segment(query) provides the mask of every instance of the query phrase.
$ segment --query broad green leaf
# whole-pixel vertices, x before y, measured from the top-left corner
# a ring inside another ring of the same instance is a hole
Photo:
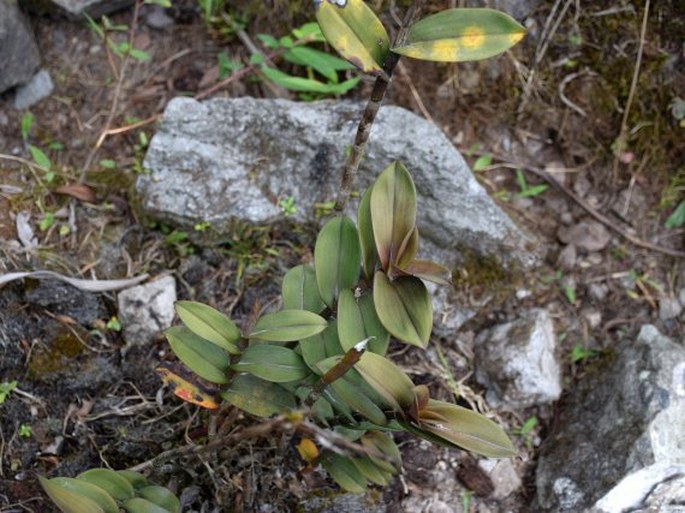
[[[373,187],[371,185],[365,192],[360,201],[358,208],[358,216],[357,218],[359,230],[360,246],[362,257],[362,261],[365,277],[370,280],[373,276],[378,259],[378,255],[374,237],[370,205],[371,195]]]
[[[363,0],[314,0],[317,20],[326,39],[343,57],[365,73],[382,74],[382,69],[388,52],[389,44],[387,32],[379,19]]]
[[[128,480],[131,485],[136,489],[138,489],[147,486],[147,479],[141,474],[137,472],[126,470],[120,470],[115,472],[121,476]]]
[[[516,455],[517,451],[502,428],[492,421],[474,411],[455,405],[441,401],[430,399],[426,408],[420,413],[421,419],[421,429],[426,431],[464,449],[489,457],[496,458],[511,457]]]
[[[234,323],[226,316],[212,307],[198,302],[188,301],[178,301],[175,305],[176,312],[188,329],[197,335],[211,342],[233,354],[239,354],[239,351],[235,344],[240,340],[240,331]]]
[[[235,371],[248,373],[270,382],[279,383],[301,380],[309,375],[310,371],[301,357],[294,351],[284,347],[265,344],[257,344],[249,347],[242,354],[239,361],[230,367]]]
[[[333,306],[341,291],[353,287],[357,282],[359,276],[361,253],[357,230],[353,222],[345,216],[340,216],[328,221],[321,230],[316,241],[314,256],[315,260],[316,277],[321,297],[327,305]]]
[[[380,408],[353,383],[343,377],[335,381],[329,385],[341,400],[345,402],[351,409],[357,412],[365,417],[376,425],[383,426],[388,423],[388,419]]]
[[[422,279],[443,285],[450,285],[451,281],[451,273],[447,268],[435,262],[424,260],[415,260],[417,259],[411,261],[401,269],[401,272]]]
[[[291,309],[287,309],[263,315],[257,322],[249,336],[260,340],[285,342],[298,340],[310,337],[321,332],[327,327],[327,321],[315,313],[304,310]]]
[[[322,332],[312,337],[304,339],[299,342],[299,346],[301,350],[303,359],[309,367],[312,370],[317,374],[322,374],[317,365],[319,362],[330,357],[343,354],[344,352],[338,339],[337,320],[333,319],[329,323],[328,327]]]
[[[432,307],[428,291],[421,280],[412,276],[400,277],[391,282],[382,271],[376,271],[373,294],[376,311],[379,318],[384,327],[394,336],[400,340],[419,347],[425,348],[429,340],[432,329]]]
[[[77,479],[87,482],[99,487],[105,491],[117,501],[124,501],[130,499],[135,495],[135,491],[133,485],[124,477],[113,470],[102,468],[88,470],[78,475]]]
[[[250,374],[238,374],[232,381],[228,389],[220,394],[224,399],[238,408],[258,417],[269,417],[273,415],[296,409],[297,406],[293,395],[277,384],[263,380]]]
[[[397,366],[382,356],[371,352],[365,352],[361,357],[355,368],[372,388],[381,395],[386,402],[397,411],[402,411],[407,407],[411,405],[414,399],[413,384],[409,377]]]
[[[339,79],[336,72],[353,68],[351,64],[346,61],[317,49],[306,46],[297,46],[290,49],[283,54],[284,59],[294,64],[303,66],[310,67],[323,76],[331,82],[337,83]]]
[[[53,484],[62,489],[67,490],[82,497],[89,499],[97,505],[102,512],[106,513],[119,513],[119,509],[114,499],[105,491],[101,488],[90,483],[73,478],[63,477],[57,477],[49,480],[49,483]],[[46,485],[41,481],[44,487],[47,491]]]
[[[186,328],[182,327],[170,327],[165,333],[172,349],[178,358],[189,368],[199,376],[213,383],[223,384],[228,382],[226,374],[230,361],[228,353],[214,344],[198,336]]]
[[[382,269],[387,271],[392,263],[397,262],[402,244],[407,236],[414,228],[416,220],[416,190],[410,174],[401,162],[396,161],[385,169],[377,179],[373,187],[370,200],[370,206],[374,237]]]
[[[127,513],[173,513],[168,510],[144,498],[136,497],[124,503],[122,507],[126,510]]]
[[[389,333],[382,325],[376,313],[372,291],[365,291],[358,299],[351,290],[347,289],[341,292],[338,304],[338,313],[339,337],[341,346],[344,351],[348,351],[361,341],[373,337],[369,342],[368,350],[380,354],[385,354],[389,341]]]
[[[104,513],[104,510],[94,501],[86,496],[61,486],[41,476],[37,476],[41,485],[54,504],[58,506],[64,513]]]
[[[178,498],[167,488],[160,486],[151,485],[143,488],[138,491],[138,494],[143,498],[172,513],[180,513],[181,506]]]
[[[365,477],[349,458],[338,455],[327,450],[322,456],[320,461],[322,465],[340,487],[348,492],[355,493],[362,493],[366,490],[367,482]]]
[[[384,486],[389,484],[392,474],[385,469],[379,467],[368,457],[356,457],[351,459],[352,461],[366,479],[377,485]]]
[[[505,51],[520,41],[527,31],[512,18],[503,12],[490,9],[468,8],[456,8],[445,10],[422,19],[410,27],[405,43],[401,46],[392,49],[393,52],[410,57],[423,60],[445,62],[459,62],[485,59]]]
[[[390,435],[377,431],[369,431],[362,436],[361,441],[362,445],[367,451],[373,462],[379,467],[391,473],[399,471],[402,463],[399,449]]]
[[[325,305],[320,296],[316,279],[316,275],[313,267],[303,265],[299,265],[289,270],[284,277],[282,287],[283,307],[286,309],[292,309],[305,310],[318,313],[324,309]]]
[[[39,148],[33,145],[29,145],[29,151],[32,157],[36,164],[46,170],[50,170],[51,166],[50,160],[46,154]]]

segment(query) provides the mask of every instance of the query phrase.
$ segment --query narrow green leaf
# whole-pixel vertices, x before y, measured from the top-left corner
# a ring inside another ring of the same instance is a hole
[[[375,243],[383,270],[388,270],[391,264],[396,262],[401,255],[400,250],[405,239],[414,228],[416,220],[416,190],[410,174],[401,162],[397,161],[386,168],[377,179],[373,187],[370,200],[370,207]]]
[[[101,488],[90,483],[73,478],[61,477],[57,477],[49,480],[50,483],[59,487],[63,490],[67,490],[82,497],[89,499],[97,505],[102,512],[106,513],[119,513],[119,508],[113,498],[105,491]],[[41,482],[46,490],[45,483]]]
[[[386,486],[389,484],[392,474],[386,470],[378,467],[369,457],[357,457],[352,459],[352,461],[366,479],[380,486]]]
[[[214,344],[198,336],[186,328],[182,327],[171,327],[165,333],[172,349],[178,358],[189,368],[199,376],[213,383],[224,384],[228,382],[226,374],[230,361],[228,353]]]
[[[117,501],[124,501],[130,499],[135,495],[135,491],[133,485],[124,477],[113,470],[102,468],[88,470],[78,475],[77,479],[90,483],[101,488]]]
[[[473,171],[476,172],[482,171],[489,167],[492,163],[493,155],[489,153],[480,156],[475,162],[473,166]]]
[[[299,265],[289,270],[284,277],[282,287],[283,305],[284,309],[291,309],[306,310],[311,312],[318,313],[324,309],[325,305],[320,296],[316,279],[316,275],[313,267],[303,265]]]
[[[527,30],[505,13],[491,9],[469,8],[456,8],[445,10],[422,19],[410,27],[405,44],[400,47],[392,48],[393,52],[406,56],[423,60],[445,62],[460,62],[486,59],[505,51],[520,41]]]
[[[389,333],[382,325],[377,315],[371,291],[366,291],[357,298],[351,290],[347,289],[341,292],[338,304],[339,336],[341,346],[344,351],[348,351],[361,341],[373,337],[369,342],[369,350],[378,354],[385,354],[389,341]]]
[[[98,503],[86,496],[71,490],[63,487],[56,483],[41,476],[37,476],[42,487],[53,502],[56,505],[65,513],[105,513]]]
[[[138,489],[147,486],[147,479],[141,474],[137,472],[126,470],[120,470],[115,472],[121,476],[128,480],[131,485],[136,489]]]
[[[382,271],[376,271],[373,294],[376,311],[383,326],[394,336],[404,342],[424,348],[428,343],[432,329],[432,306],[428,292],[421,280],[412,276],[400,277],[391,282]]]
[[[355,493],[361,493],[365,492],[367,484],[366,479],[361,472],[350,459],[328,451],[326,451],[322,456],[320,461],[322,465],[340,487],[348,492]]]
[[[174,306],[179,317],[190,331],[224,349],[232,354],[239,354],[239,350],[235,344],[240,340],[240,331],[234,323],[226,316],[212,307],[201,303],[189,301],[178,301]]]
[[[285,342],[298,340],[310,337],[321,332],[327,327],[327,321],[315,313],[303,310],[287,309],[272,313],[263,315],[257,322],[252,332],[249,336],[260,340]]]
[[[388,419],[381,409],[357,386],[343,377],[335,381],[329,385],[341,400],[345,402],[351,409],[359,413],[375,424],[381,426],[388,424]]]
[[[360,246],[362,257],[363,268],[366,279],[371,279],[375,271],[375,267],[379,260],[374,237],[371,213],[370,205],[371,195],[373,187],[369,186],[366,190],[360,201],[358,208],[358,215],[357,219],[359,230]]]
[[[344,352],[338,339],[337,320],[332,319],[325,330],[318,334],[300,341],[299,346],[301,350],[303,359],[310,369],[320,376],[321,372],[316,364],[332,356],[343,355]]]
[[[276,38],[269,34],[260,34],[262,33],[256,35],[257,39],[266,47],[270,49],[276,49],[280,47],[279,41]]]
[[[306,46],[296,46],[285,52],[283,56],[286,60],[294,64],[303,66],[310,67],[330,81],[336,83],[338,82],[337,72],[353,68],[351,64],[344,60],[316,49]]]
[[[168,510],[144,498],[136,497],[124,503],[122,507],[126,510],[127,513],[173,513]]]
[[[368,431],[362,436],[361,441],[362,445],[367,451],[369,456],[376,465],[390,473],[395,473],[400,470],[402,464],[401,455],[399,449],[390,435],[379,431]],[[380,453],[381,458],[375,454]]]
[[[323,93],[323,94],[330,93],[330,89],[329,85],[317,80],[293,76],[283,72],[275,68],[265,66],[261,68],[261,72],[270,80],[276,84],[293,91]]]
[[[355,368],[372,388],[381,395],[388,405],[398,411],[402,411],[413,403],[414,399],[414,385],[408,376],[397,366],[382,356],[371,352],[365,352],[355,366]]]
[[[321,297],[327,305],[333,306],[338,296],[342,290],[353,287],[357,282],[359,276],[361,252],[357,230],[353,222],[345,216],[340,216],[328,221],[321,230],[316,241],[314,256],[315,260],[316,277]]]
[[[288,382],[300,380],[308,376],[310,371],[301,357],[292,350],[284,347],[265,344],[258,344],[248,347],[242,354],[239,361],[230,367],[237,372],[246,372],[270,382]]]
[[[172,513],[180,513],[181,505],[179,499],[167,488],[160,486],[151,485],[138,490],[138,494],[143,498]]]
[[[38,165],[46,170],[50,170],[51,166],[50,160],[46,154],[39,148],[33,145],[29,145],[29,151],[33,159],[36,163]]]
[[[238,408],[258,417],[268,417],[296,409],[297,406],[293,395],[277,384],[263,380],[250,374],[238,374],[232,381],[228,389],[220,393],[221,397]]]
[[[388,52],[389,42],[387,33],[382,23],[370,8],[361,0],[314,0],[317,20],[326,39],[340,54],[340,55],[365,73],[382,74],[382,68]]]

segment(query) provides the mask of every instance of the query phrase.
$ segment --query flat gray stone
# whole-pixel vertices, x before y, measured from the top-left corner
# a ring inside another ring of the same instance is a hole
[[[0,93],[18,85],[28,82],[40,66],[40,55],[31,29],[27,20],[18,7],[16,0],[0,0]]]
[[[555,356],[556,339],[551,318],[545,310],[535,309],[525,314],[515,321],[497,326],[481,333],[476,337],[474,348],[476,379],[487,388],[486,399],[495,408],[514,410],[555,401],[561,396],[561,368]]]
[[[128,345],[140,345],[148,343],[163,330],[171,326],[175,314],[174,305],[177,298],[176,293],[176,283],[173,276],[165,276],[156,280],[124,290],[118,294],[118,316],[123,328],[124,337]]]
[[[572,244],[578,248],[590,252],[600,251],[606,247],[611,239],[611,235],[604,225],[594,220],[586,219],[570,227],[560,226],[558,233],[559,239],[566,244]]]
[[[594,507],[593,511],[612,512],[634,511],[649,506],[647,501],[656,485],[682,475],[685,464],[685,348],[659,333],[653,325],[643,326],[636,340],[625,339],[614,348],[608,362],[598,362],[596,369],[591,369],[570,392],[557,423],[559,427],[542,447],[536,473],[537,496],[534,510],[544,512],[578,512]]]
[[[15,108],[21,110],[28,108],[34,105],[51,94],[54,89],[54,84],[48,71],[44,69],[33,76],[28,83],[17,87],[15,94],[14,103]]]

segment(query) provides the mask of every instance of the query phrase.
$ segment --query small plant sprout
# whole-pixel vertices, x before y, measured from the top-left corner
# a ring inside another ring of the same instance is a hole
[[[520,190],[519,195],[521,197],[534,197],[539,195],[548,189],[548,185],[542,184],[534,186],[530,186],[527,182],[523,173],[520,169],[516,169],[516,181],[518,186]]]
[[[32,429],[30,425],[26,424],[21,424],[18,429],[18,435],[23,438],[30,438],[32,435]]]
[[[292,196],[287,196],[282,198],[278,200],[278,205],[281,210],[286,217],[292,216],[296,214],[297,212],[296,199]]]
[[[7,382],[0,383],[0,405],[2,405],[5,401],[11,392],[17,387],[18,383],[17,381],[13,381]]]

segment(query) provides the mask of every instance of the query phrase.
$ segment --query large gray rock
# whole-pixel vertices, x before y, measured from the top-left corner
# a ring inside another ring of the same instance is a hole
[[[615,347],[606,364],[589,373],[571,391],[557,423],[559,428],[545,443],[542,448],[536,474],[537,494],[535,511],[552,512],[578,512],[594,506],[593,511],[608,513],[639,510],[649,511],[657,497],[653,495],[659,486],[685,474],[685,348],[662,335],[652,326],[643,326],[636,340],[624,340]],[[659,501],[669,504],[662,486]]]
[[[551,318],[545,310],[537,309],[526,313],[514,322],[499,325],[479,334],[475,341],[474,349],[476,372],[476,379],[487,388],[486,398],[491,405],[497,408],[515,410],[555,401],[560,397],[562,389],[561,382],[561,369],[555,355],[556,339]]]
[[[40,55],[32,32],[27,20],[19,9],[16,0],[0,0],[0,93],[20,84],[28,82],[40,66]]]
[[[132,5],[135,0],[20,0],[22,6],[31,11],[38,14],[53,13],[58,13],[74,19],[82,18],[86,15],[92,18],[98,18],[105,14],[109,14],[116,11]]]
[[[296,201],[298,220],[314,220],[315,204],[334,199],[339,183],[346,147],[351,143],[362,108],[361,104],[346,102],[318,102],[306,103],[248,98],[211,100],[202,103],[186,98],[176,98],[167,105],[160,129],[151,142],[144,164],[149,173],[138,177],[137,187],[144,213],[153,218],[188,227],[205,220],[219,231],[227,231],[235,220],[253,223],[266,223],[283,217],[277,199],[292,196]],[[476,181],[462,157],[438,128],[408,111],[397,107],[385,106],[380,109],[361,167],[358,190],[363,191],[387,165],[401,159],[413,174],[418,194],[418,228],[425,245],[452,252],[459,247],[467,247],[482,254],[496,255],[506,262],[527,266],[536,260],[525,246],[531,242],[495,204]]]

